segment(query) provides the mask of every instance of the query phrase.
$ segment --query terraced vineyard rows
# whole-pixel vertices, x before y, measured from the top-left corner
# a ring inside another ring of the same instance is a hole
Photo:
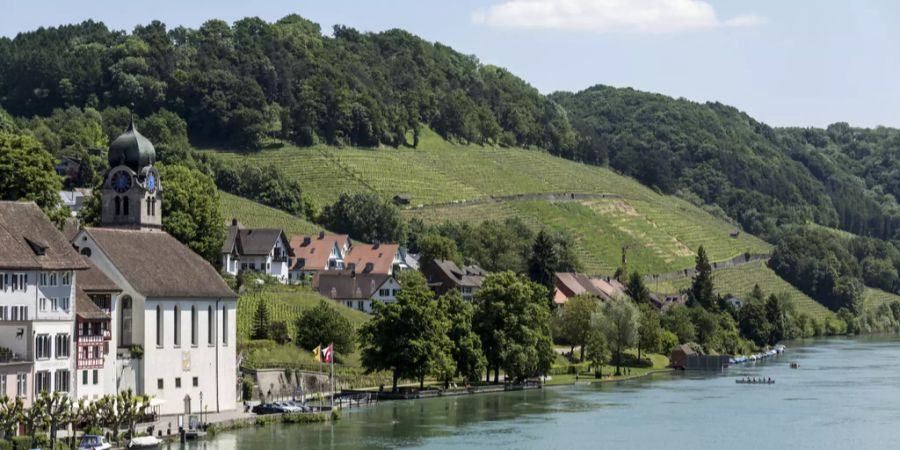
[[[868,310],[874,310],[883,304],[889,304],[900,300],[900,296],[878,289],[867,287],[865,292],[864,301],[864,307]]]
[[[238,299],[237,312],[237,335],[239,340],[248,339],[252,331],[254,316],[260,302],[265,301],[269,312],[270,322],[284,321],[292,337],[296,332],[296,320],[304,310],[314,307],[322,300],[349,320],[356,327],[370,317],[364,313],[339,305],[313,291],[306,288],[285,286],[267,288],[260,292],[245,293]]]
[[[288,236],[299,234],[317,234],[322,228],[304,219],[293,216],[280,210],[268,207],[244,198],[232,195],[225,192],[220,192],[220,200],[223,216],[228,221],[236,217],[245,227],[274,228],[283,228]]]
[[[729,294],[744,298],[752,291],[754,285],[758,284],[766,294],[775,293],[784,293],[789,295],[797,311],[807,314],[819,320],[834,314],[817,302],[782,279],[763,262],[759,261],[734,268],[718,270],[713,272],[713,280],[717,293],[724,295]],[[677,292],[689,287],[691,282],[690,277],[657,284],[651,283],[649,289],[665,292]]]

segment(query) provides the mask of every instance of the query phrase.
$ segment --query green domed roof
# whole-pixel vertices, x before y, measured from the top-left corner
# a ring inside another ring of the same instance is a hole
[[[111,144],[108,150],[108,161],[111,168],[122,164],[126,165],[136,172],[139,172],[141,168],[154,164],[156,156],[154,147],[150,141],[138,132],[132,119],[132,120],[125,132],[115,139]]]

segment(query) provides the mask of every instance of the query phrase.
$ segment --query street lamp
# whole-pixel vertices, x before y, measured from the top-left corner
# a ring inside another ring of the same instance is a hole
[[[200,412],[200,424],[202,427],[203,421],[203,395],[202,390],[199,394]]]

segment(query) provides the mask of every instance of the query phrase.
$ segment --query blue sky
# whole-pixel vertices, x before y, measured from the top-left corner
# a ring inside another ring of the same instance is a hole
[[[368,32],[400,27],[431,41],[439,41],[465,53],[477,55],[482,62],[506,67],[545,93],[560,90],[580,90],[595,84],[629,87],[700,101],[718,101],[735,106],[763,121],[776,126],[822,126],[839,121],[867,127],[882,125],[900,127],[900,76],[900,1],[674,0],[291,0],[258,1],[212,0],[97,0],[78,2],[67,0],[3,0],[0,17],[0,35],[11,37],[21,31],[90,19],[104,21],[110,28],[131,30],[134,25],[157,19],[171,26],[197,27],[210,17],[231,21],[251,15],[271,21],[293,12],[319,23],[327,34],[333,24],[347,25]]]

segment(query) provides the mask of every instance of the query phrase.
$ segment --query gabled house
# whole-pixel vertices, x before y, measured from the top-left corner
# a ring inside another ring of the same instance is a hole
[[[291,283],[299,283],[321,271],[344,269],[344,258],[351,248],[351,242],[348,235],[326,235],[324,231],[317,236],[311,235],[300,235],[292,237],[290,244],[293,255],[290,267],[289,278]]]
[[[373,313],[372,302],[377,301],[385,303],[391,303],[396,302],[396,295],[402,290],[399,284],[391,275],[380,273],[359,273],[348,270],[324,271],[317,272],[313,279],[313,287],[322,295],[350,308],[356,309],[368,313]]]
[[[682,293],[676,294],[652,293],[650,295],[651,302],[656,308],[661,310],[673,306],[685,305],[687,302],[687,295]]]
[[[626,288],[619,281],[609,277],[590,277],[584,274],[560,272],[555,274],[554,284],[553,301],[558,305],[563,305],[572,297],[582,294],[592,295],[604,300],[608,300],[618,296],[625,295]]]
[[[377,242],[373,244],[354,244],[350,249],[344,259],[344,263],[345,269],[354,271],[357,273],[368,273],[394,275],[395,270],[402,270],[405,268],[400,253],[398,244],[381,244]]]
[[[289,275],[289,264],[294,255],[289,241],[282,229],[254,228],[244,228],[237,219],[233,219],[228,229],[227,235],[221,251],[223,270],[227,273],[235,275],[242,271],[250,270],[272,276],[282,283],[287,283]]]
[[[87,269],[87,265],[35,203],[0,202],[0,395],[19,397],[28,405],[37,394],[45,391],[65,393],[74,398],[75,359],[72,353],[74,326],[77,273]]]
[[[432,260],[422,266],[420,270],[425,277],[430,287],[435,291],[436,295],[440,296],[452,290],[458,290],[465,300],[471,301],[474,299],[474,295],[483,283],[486,275],[485,271],[479,267],[475,266],[468,266],[461,270],[453,261],[447,260]]]

